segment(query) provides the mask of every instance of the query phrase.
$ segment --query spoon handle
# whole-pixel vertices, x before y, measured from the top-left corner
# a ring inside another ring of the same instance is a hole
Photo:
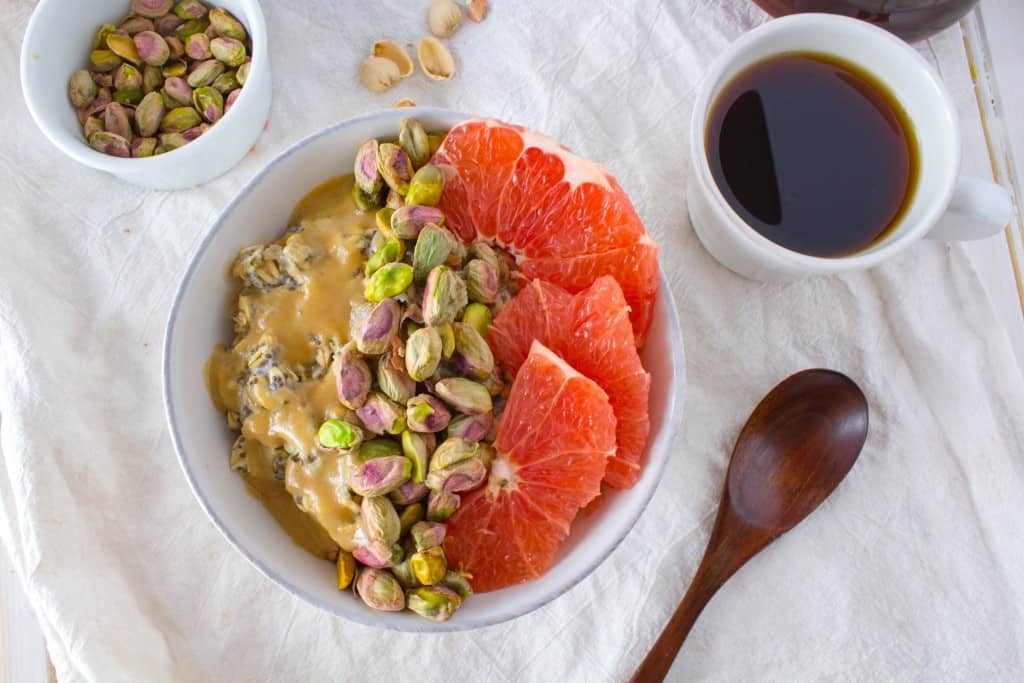
[[[709,547],[693,579],[687,592],[657,640],[630,680],[634,683],[658,683],[664,679],[688,634],[702,611],[724,580],[710,574],[711,557],[716,549]]]
[[[660,636],[634,674],[630,683],[658,683],[664,679],[689,632],[704,608],[720,587],[749,559],[778,535],[778,531],[757,528],[746,523],[732,510],[726,490],[704,555],[686,594]]]

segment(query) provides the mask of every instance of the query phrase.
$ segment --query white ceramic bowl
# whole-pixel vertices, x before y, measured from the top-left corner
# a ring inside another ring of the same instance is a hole
[[[610,491],[594,513],[576,521],[553,569],[534,582],[472,597],[448,623],[434,623],[407,613],[374,612],[347,591],[337,591],[334,566],[296,547],[257,500],[248,495],[242,481],[227,465],[233,436],[210,401],[204,381],[204,364],[215,344],[229,342],[233,333],[225,306],[236,292],[226,273],[241,247],[256,241],[272,241],[282,234],[294,205],[313,188],[332,177],[351,172],[351,162],[360,144],[370,137],[395,137],[403,117],[414,116],[429,129],[449,129],[468,116],[439,109],[391,109],[341,122],[298,143],[278,157],[248,184],[219,218],[196,253],[177,292],[167,325],[163,362],[164,398],[169,427],[182,467],[200,504],[229,541],[262,572],[292,593],[314,605],[357,622],[408,631],[449,631],[475,628],[507,620],[536,609],[585,579],[614,549],[633,526],[653,494],[670,453],[672,435],[681,423],[685,368],[682,339],[670,292],[663,279],[643,362],[652,375],[651,400],[652,431],[643,477],[630,491]]]
[[[98,27],[105,23],[119,23],[129,10],[130,0],[40,0],[29,22],[22,46],[21,63],[22,88],[29,110],[42,132],[66,155],[87,166],[110,173],[136,185],[161,190],[180,189],[200,185],[222,175],[240,161],[260,136],[269,115],[271,100],[271,75],[265,22],[258,0],[217,0],[209,4],[227,9],[245,25],[253,44],[252,66],[246,85],[231,111],[205,134],[185,147],[159,156],[135,159],[118,158],[95,151],[85,142],[81,127],[68,99],[68,82],[73,72],[87,67],[93,38]]]

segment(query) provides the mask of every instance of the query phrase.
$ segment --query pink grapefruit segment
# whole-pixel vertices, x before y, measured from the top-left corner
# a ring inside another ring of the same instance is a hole
[[[529,276],[542,278],[577,293],[602,274],[618,278],[632,311],[631,316],[637,343],[642,346],[649,326],[657,290],[657,245],[649,238],[626,193],[602,165],[577,156],[546,136],[494,120],[470,119],[451,130],[432,161],[443,169],[447,181],[440,205],[449,226],[466,241],[478,238],[493,241],[514,253]]]
[[[575,296],[550,283],[534,280],[516,295],[496,318],[490,328],[487,339],[497,361],[514,376],[520,369],[535,340],[550,348],[578,371],[596,382],[607,394],[615,414],[617,448],[605,475],[605,483],[615,488],[628,488],[634,485],[641,474],[642,460],[650,430],[649,409],[650,375],[643,368],[632,337],[628,306],[621,287],[613,277],[601,276],[592,285]]]
[[[534,342],[517,376],[499,425],[494,445],[498,453],[493,462],[487,484],[463,496],[461,506],[449,520],[444,547],[452,566],[471,573],[473,590],[483,593],[539,578],[552,566],[558,546],[565,538],[578,511],[600,494],[600,485],[609,458],[615,451],[615,417],[605,392],[540,343]]]

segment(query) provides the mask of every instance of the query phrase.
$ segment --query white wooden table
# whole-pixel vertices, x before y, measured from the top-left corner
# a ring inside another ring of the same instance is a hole
[[[968,245],[966,249],[986,288],[999,316],[1009,333],[1020,367],[1024,367],[1024,212],[1024,193],[1015,159],[1024,165],[1024,42],[1019,38],[1024,32],[1024,3],[1020,0],[981,0],[980,9],[961,22],[965,55],[974,76],[979,110],[965,115],[965,168],[973,174],[988,174],[1012,191],[1018,209],[1013,222],[1002,235]],[[18,581],[4,553],[0,552],[0,683],[41,683],[56,680],[46,654],[44,639]]]

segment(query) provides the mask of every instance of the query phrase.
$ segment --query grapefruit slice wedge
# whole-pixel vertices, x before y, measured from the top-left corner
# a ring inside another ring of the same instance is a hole
[[[494,120],[471,119],[452,129],[432,159],[445,173],[445,189],[439,206],[446,215],[446,224],[468,242],[478,238],[495,242],[515,254],[523,271],[530,277],[544,278],[574,293],[585,289],[600,275],[611,275],[619,281],[628,300],[636,343],[642,345],[648,331],[657,290],[657,245],[651,240],[625,192],[603,166],[577,156],[547,136]]]
[[[553,565],[558,545],[564,540],[579,510],[600,494],[600,485],[608,459],[615,451],[615,416],[604,391],[540,343],[534,342],[516,377],[494,441],[497,452],[487,484],[463,496],[460,507],[449,520],[444,546],[452,565],[470,573],[474,591],[483,593],[539,578]]]
[[[488,332],[487,340],[497,361],[514,376],[520,370],[535,340],[551,349],[578,371],[594,381],[606,392],[616,417],[616,453],[608,465],[604,480],[608,485],[617,488],[630,488],[639,480],[642,459],[650,429],[649,410],[650,375],[643,368],[632,338],[632,330],[628,316],[629,308],[622,289],[613,277],[603,276],[597,278],[590,287],[574,296],[559,287],[540,280],[534,280],[521,290],[495,319]]]

